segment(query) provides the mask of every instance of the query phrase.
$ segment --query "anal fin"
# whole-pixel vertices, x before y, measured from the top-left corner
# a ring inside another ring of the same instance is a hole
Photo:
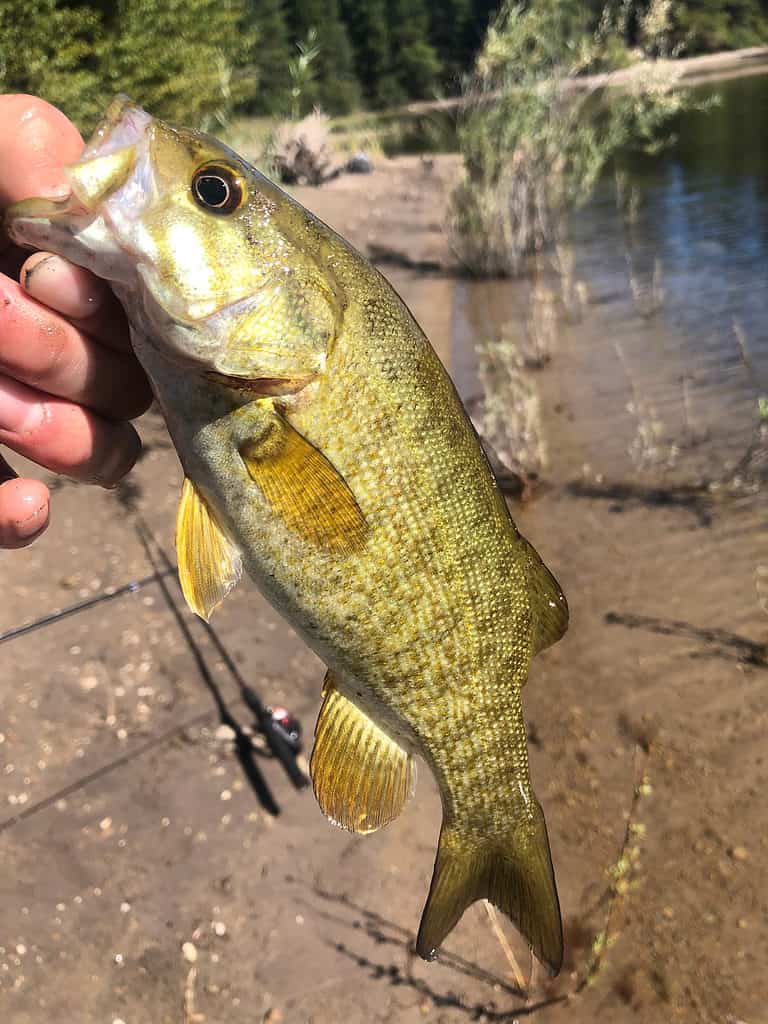
[[[219,526],[209,507],[190,479],[185,477],[176,522],[176,544],[179,578],[184,596],[191,610],[207,621],[212,613],[239,580],[242,572],[240,553]]]
[[[370,833],[389,823],[399,814],[415,787],[415,764],[413,758],[335,687],[329,672],[323,687],[323,701],[315,731],[315,741],[310,763],[310,773],[315,794],[321,809],[333,822],[355,833]]]

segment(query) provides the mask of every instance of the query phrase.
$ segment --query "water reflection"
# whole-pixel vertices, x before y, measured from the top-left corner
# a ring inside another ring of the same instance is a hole
[[[631,223],[618,213],[613,180],[604,181],[590,204],[575,216],[571,232],[574,273],[590,297],[581,322],[561,328],[556,372],[542,371],[538,383],[549,404],[565,408],[578,425],[578,438],[555,428],[555,461],[582,462],[615,476],[639,469],[710,479],[742,457],[754,433],[758,395],[768,393],[768,338],[765,293],[768,258],[768,136],[760,129],[768,112],[768,76],[754,76],[696,90],[702,101],[719,92],[720,102],[705,112],[686,113],[675,127],[676,142],[654,158],[643,155],[627,158],[628,182],[641,198],[637,216]],[[469,338],[475,345],[525,332],[536,290],[551,272],[540,266],[533,282],[462,283],[457,290],[455,345],[459,370]],[[468,398],[478,387],[466,365],[458,380]]]

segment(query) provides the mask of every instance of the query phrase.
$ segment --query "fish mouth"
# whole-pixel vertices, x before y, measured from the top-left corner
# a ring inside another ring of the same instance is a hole
[[[107,202],[127,184],[130,191],[134,179],[139,179],[134,192],[134,205],[143,200],[150,175],[145,158],[151,116],[126,96],[120,94],[109,105],[104,117],[87,143],[79,160],[63,169],[70,190],[69,195],[54,199],[34,198],[15,203],[6,210],[4,218],[5,233],[20,247],[53,251],[109,280],[125,281],[135,276],[126,266],[116,234],[116,229],[106,211]]]
[[[77,226],[83,226],[93,219],[93,215],[78,199],[73,192],[69,195],[60,199],[33,198],[20,201],[8,207],[4,215],[4,226],[7,236],[15,243],[24,248],[45,248],[47,244],[53,243],[62,234],[71,235]]]
[[[81,155],[80,162],[108,155],[118,150],[137,144],[144,135],[152,117],[125,94],[117,94],[108,106],[102,119],[94,130]]]

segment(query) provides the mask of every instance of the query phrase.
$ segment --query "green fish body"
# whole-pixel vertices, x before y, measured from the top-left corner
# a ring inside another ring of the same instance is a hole
[[[177,551],[183,588],[192,609],[207,618],[244,570],[328,666],[310,768],[317,800],[330,819],[356,832],[370,832],[394,819],[414,788],[414,755],[422,756],[439,785],[444,816],[432,883],[419,930],[417,952],[430,959],[471,902],[486,897],[512,918],[538,957],[556,973],[562,962],[562,928],[544,818],[530,784],[521,695],[533,656],[562,636],[569,618],[564,595],[532,547],[519,534],[449,377],[407,308],[379,273],[346,242],[223,145],[201,134],[171,127],[118,97],[77,164],[68,171],[74,195],[63,203],[30,200],[9,210],[6,227],[20,244],[53,250],[109,279],[128,314],[135,350],[155,389],[186,476],[177,523]]]

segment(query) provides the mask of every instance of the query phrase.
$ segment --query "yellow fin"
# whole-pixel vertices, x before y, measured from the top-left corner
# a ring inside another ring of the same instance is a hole
[[[560,640],[566,631],[569,623],[569,609],[565,596],[556,579],[547,568],[536,550],[528,541],[521,537],[526,553],[527,561],[527,572],[534,630],[533,645],[533,655],[537,654]]]
[[[332,678],[328,672],[323,689],[324,697],[315,731],[315,743],[310,762],[310,773],[316,798],[323,812],[335,823],[351,831],[362,834],[370,833],[389,823],[399,814],[415,787],[415,764],[413,758],[383,731],[354,704],[335,688]]]
[[[208,506],[189,478],[185,478],[176,520],[176,544],[179,578],[184,596],[191,610],[207,621],[213,612],[239,580],[242,570],[239,551],[220,529]]]
[[[276,416],[274,426],[267,437],[246,445],[240,451],[249,474],[275,513],[294,531],[319,547],[338,553],[349,553],[360,549],[368,532],[365,519],[347,483],[324,455],[283,419]]]
[[[434,959],[441,944],[458,922],[467,907],[478,899],[486,898],[508,916],[519,930],[538,959],[556,976],[561,967],[563,955],[562,923],[545,822],[538,802],[534,798],[530,820],[510,828],[508,835],[482,836],[471,830],[463,830],[459,823],[443,824],[435,864],[432,882],[420,925],[416,948],[419,955],[428,960]]]

